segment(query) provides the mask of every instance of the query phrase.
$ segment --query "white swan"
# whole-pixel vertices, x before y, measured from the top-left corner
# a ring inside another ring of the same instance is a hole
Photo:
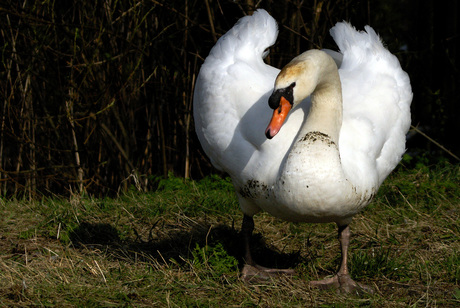
[[[311,283],[312,285],[338,287],[346,291],[362,287],[349,278],[347,266],[347,251],[349,239],[349,224],[354,216],[369,204],[382,182],[399,162],[405,150],[405,137],[410,125],[410,106],[412,95],[409,77],[401,68],[397,58],[384,48],[378,36],[371,27],[366,26],[366,32],[357,31],[347,23],[338,23],[330,32],[341,52],[311,50],[299,55],[280,71],[264,63],[265,50],[275,42],[278,33],[276,21],[265,11],[260,9],[251,16],[244,17],[216,43],[202,66],[196,83],[194,95],[194,115],[196,131],[202,146],[214,166],[231,176],[244,216],[242,229],[246,240],[246,264],[242,276],[246,278],[255,273],[259,276],[279,272],[258,266],[251,258],[249,242],[254,226],[252,216],[262,210],[287,221],[320,223],[335,222],[339,228],[339,238],[342,250],[342,263],[336,277]]]

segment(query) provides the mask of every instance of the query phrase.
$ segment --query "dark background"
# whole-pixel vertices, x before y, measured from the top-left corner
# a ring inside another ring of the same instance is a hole
[[[1,57],[0,80],[0,193],[4,196],[22,196],[62,195],[83,191],[95,195],[110,195],[134,187],[143,190],[154,189],[158,179],[169,174],[197,179],[216,171],[212,168],[201,149],[195,134],[192,113],[192,97],[194,81],[205,58],[217,39],[234,25],[239,18],[254,11],[255,6],[265,8],[278,22],[280,31],[278,41],[271,49],[267,62],[280,68],[296,55],[310,48],[337,48],[327,32],[337,21],[347,20],[360,30],[368,23],[379,33],[390,51],[397,55],[404,70],[410,74],[414,96],[412,107],[412,124],[417,128],[411,130],[407,146],[409,154],[417,160],[433,163],[443,158],[458,163],[459,147],[458,103],[459,99],[459,27],[458,23],[459,5],[457,1],[380,0],[352,1],[247,0],[243,1],[218,0],[98,1],[50,1],[2,0],[0,4],[0,37]]]

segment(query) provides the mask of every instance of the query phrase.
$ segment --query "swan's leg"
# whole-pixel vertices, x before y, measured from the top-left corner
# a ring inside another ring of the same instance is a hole
[[[242,270],[242,279],[246,281],[261,279],[268,279],[271,277],[280,275],[285,274],[292,275],[296,272],[291,269],[274,269],[266,268],[255,263],[251,255],[250,242],[254,228],[254,221],[252,217],[245,215],[244,216],[241,230],[243,234],[245,245],[245,264]]]
[[[244,259],[246,264],[252,265],[256,265],[252,258],[252,256],[250,248],[250,242],[254,228],[254,221],[252,217],[245,215],[244,215],[243,220],[242,227],[241,229],[243,234],[245,245],[245,257]]]
[[[362,284],[358,283],[351,279],[348,269],[347,262],[347,255],[350,238],[350,229],[348,225],[344,226],[339,226],[338,230],[339,236],[339,240],[341,247],[342,261],[338,273],[333,277],[322,280],[309,282],[311,285],[317,287],[324,289],[333,288],[337,288],[344,292],[349,293],[354,291],[358,292],[363,291],[372,293],[373,292],[372,288]]]

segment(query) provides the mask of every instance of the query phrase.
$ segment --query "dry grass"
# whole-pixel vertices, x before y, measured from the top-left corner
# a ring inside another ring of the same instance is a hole
[[[256,233],[254,237],[255,257],[263,265],[296,268],[298,276],[248,285],[240,280],[238,270],[233,263],[236,258],[241,266],[242,246],[238,231],[242,221],[228,183],[214,179],[206,184],[170,179],[158,192],[150,194],[132,193],[116,199],[96,199],[75,197],[70,200],[54,199],[38,201],[3,200],[0,206],[0,304],[8,306],[107,306],[159,307],[210,306],[248,307],[363,306],[392,307],[455,307],[460,303],[459,235],[458,166],[451,166],[446,169],[402,170],[390,178],[382,188],[382,192],[363,214],[356,217],[352,225],[353,236],[351,246],[352,275],[359,281],[372,286],[376,294],[349,295],[309,288],[308,281],[333,274],[337,268],[339,255],[335,226],[331,224],[317,225],[286,223],[265,214],[256,216]]]

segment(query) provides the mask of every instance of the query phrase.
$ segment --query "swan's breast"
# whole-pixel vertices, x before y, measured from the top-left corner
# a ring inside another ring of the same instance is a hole
[[[280,170],[279,175],[273,183],[268,183],[255,179],[250,179],[243,184],[238,191],[241,196],[255,204],[261,209],[275,216],[288,221],[311,222],[341,222],[346,221],[367,205],[376,191],[361,192],[344,176],[336,143],[326,134],[319,132],[309,132],[299,138],[287,156]]]

